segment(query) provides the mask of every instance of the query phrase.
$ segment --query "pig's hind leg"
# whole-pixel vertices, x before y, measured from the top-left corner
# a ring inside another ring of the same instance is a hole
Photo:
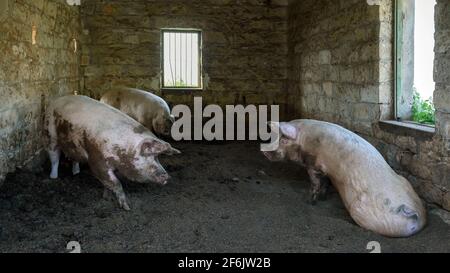
[[[61,151],[55,144],[51,144],[48,150],[49,155],[51,163],[51,171],[50,178],[53,179],[57,179],[58,177],[58,171],[60,159]]]
[[[53,179],[57,179],[58,177],[58,171],[60,159],[61,151],[60,147],[58,145],[58,136],[55,128],[55,124],[54,117],[52,116],[47,116],[46,119],[45,124],[45,128],[47,132],[47,133],[44,138],[45,140],[45,144],[48,145],[47,152],[48,152],[51,164],[51,169],[50,178]]]
[[[311,196],[311,204],[314,205],[316,204],[319,197],[319,196],[323,195],[324,191],[326,192],[328,186],[327,186],[325,181],[323,181],[324,175],[323,173],[312,168],[308,168],[308,172],[311,182],[312,183],[310,192]]]

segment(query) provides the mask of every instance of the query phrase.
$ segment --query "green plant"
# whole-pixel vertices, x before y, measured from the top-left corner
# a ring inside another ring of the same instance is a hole
[[[435,109],[431,98],[425,100],[421,97],[420,93],[417,92],[417,90],[414,90],[413,99],[412,113],[412,117],[413,121],[424,124],[429,124],[434,125],[435,123]]]
[[[188,87],[188,84],[186,83],[181,79],[179,81],[178,79],[175,83],[175,87]]]

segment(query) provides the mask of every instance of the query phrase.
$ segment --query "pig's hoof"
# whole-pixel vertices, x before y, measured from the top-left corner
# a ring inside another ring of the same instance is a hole
[[[126,200],[119,200],[120,207],[127,211],[130,211],[131,209]]]
[[[79,174],[80,174],[80,168],[78,164],[74,165],[72,168],[72,172],[73,176],[75,176]]]
[[[130,206],[126,203],[122,205],[122,208],[126,211],[131,211],[131,210]]]
[[[57,178],[58,180],[58,175],[52,174],[50,175],[50,179],[56,180]]]
[[[311,197],[311,198],[310,202],[312,206],[315,206],[317,204],[317,200],[318,198],[317,194],[313,194]]]
[[[129,205],[128,206],[128,201],[125,195],[126,194],[120,194],[117,196],[120,207],[127,211],[130,211],[131,209]]]

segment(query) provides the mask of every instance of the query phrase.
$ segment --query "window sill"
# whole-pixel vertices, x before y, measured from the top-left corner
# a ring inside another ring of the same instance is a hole
[[[408,136],[425,140],[432,140],[436,132],[435,127],[420,124],[412,122],[397,121],[391,120],[385,120],[379,122],[380,128],[383,130],[393,134],[404,136]]]
[[[200,93],[204,91],[204,89],[200,88],[185,88],[187,89],[181,88],[162,88],[161,90],[162,94],[171,94],[169,95],[177,94],[184,95],[196,93]]]

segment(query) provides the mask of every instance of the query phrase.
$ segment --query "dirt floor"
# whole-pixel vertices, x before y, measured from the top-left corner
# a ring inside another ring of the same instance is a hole
[[[259,146],[251,143],[231,144],[209,144],[177,143],[173,145],[183,151],[182,155],[161,160],[173,178],[167,186],[145,185],[128,182],[123,184],[132,206],[132,212],[121,211],[115,203],[102,198],[103,188],[90,174],[85,166],[79,176],[71,177],[69,163],[61,165],[61,178],[55,181],[49,180],[46,173],[36,174],[20,172],[9,176],[0,191],[0,252],[66,252],[66,244],[70,241],[79,241],[83,252],[367,252],[366,247],[369,241],[379,241],[383,252],[450,252],[450,227],[436,212],[448,215],[436,209],[430,209],[429,224],[425,230],[412,238],[402,239],[388,239],[367,231],[355,225],[344,208],[337,194],[333,191],[326,201],[322,201],[313,207],[309,202],[309,181],[304,170],[294,165],[283,163],[269,163],[258,150]]]

